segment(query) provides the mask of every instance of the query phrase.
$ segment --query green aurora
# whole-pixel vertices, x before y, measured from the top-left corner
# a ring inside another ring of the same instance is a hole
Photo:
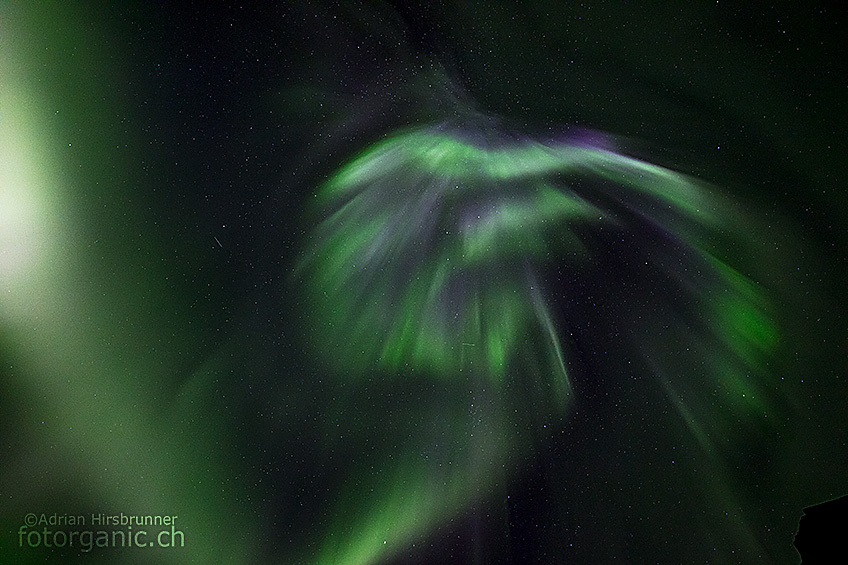
[[[544,124],[578,121],[626,138],[583,130],[553,139],[484,116],[438,95],[460,89],[437,67],[403,83],[421,61],[406,51],[420,21],[385,8],[252,7],[207,12],[172,5],[120,6],[0,3],[0,563],[301,563],[307,565],[551,562],[785,562],[801,509],[843,492],[845,463],[844,155],[831,116],[843,101],[842,83],[797,69],[825,69],[838,50],[804,27],[806,43],[752,48],[771,28],[751,26],[754,40],[739,39],[724,5],[647,9],[637,6],[558,7],[551,17],[459,6],[444,9],[458,32],[424,30],[456,50],[470,93],[488,112]],[[185,547],[28,547],[20,532],[28,513],[176,515]],[[386,56],[376,98],[358,105],[343,102],[386,50],[377,29],[402,47]]]

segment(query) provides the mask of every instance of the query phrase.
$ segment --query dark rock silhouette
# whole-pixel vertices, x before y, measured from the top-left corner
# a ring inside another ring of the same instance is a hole
[[[801,555],[803,565],[814,565],[818,563],[848,563],[848,495],[840,498],[814,506],[805,508],[799,524],[799,529],[796,535],[794,544]]]

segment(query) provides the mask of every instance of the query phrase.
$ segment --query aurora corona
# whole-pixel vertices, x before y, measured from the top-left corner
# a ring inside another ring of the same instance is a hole
[[[507,133],[486,120],[469,125],[450,122],[399,133],[366,149],[325,182],[316,195],[316,214],[320,219],[299,269],[307,274],[315,334],[322,347],[343,363],[346,374],[357,374],[378,366],[391,372],[421,370],[447,378],[464,370],[482,371],[497,382],[515,365],[540,367],[559,401],[566,401],[570,388],[562,342],[538,269],[554,261],[590,260],[592,251],[581,241],[581,229],[618,224],[624,217],[639,216],[675,236],[678,243],[697,252],[721,279],[722,265],[698,246],[699,233],[721,226],[721,204],[706,185],[679,173],[612,151],[598,134],[566,141],[540,142]]]

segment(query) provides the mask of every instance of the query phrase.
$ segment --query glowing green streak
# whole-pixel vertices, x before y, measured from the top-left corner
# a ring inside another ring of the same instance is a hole
[[[329,535],[322,544],[315,563],[319,565],[363,565],[382,562],[420,540],[435,527],[461,512],[469,503],[486,495],[494,485],[501,481],[512,466],[517,453],[509,430],[513,428],[506,417],[512,410],[503,410],[498,395],[482,401],[480,423],[469,428],[461,418],[452,418],[448,425],[449,434],[442,440],[450,447],[448,455],[438,461],[424,461],[420,454],[427,449],[426,437],[411,437],[404,450],[396,450],[380,472],[379,478],[367,491],[351,484],[340,496],[339,511],[328,526]],[[465,383],[455,381],[444,391],[456,395]]]
[[[607,179],[657,198],[702,223],[719,223],[721,219],[703,186],[690,178],[670,170],[603,149],[567,145],[553,147],[537,143],[527,142],[517,147],[487,151],[447,136],[424,131],[413,131],[390,138],[376,145],[344,167],[324,185],[321,191],[322,204],[381,178],[409,167],[442,178],[450,178],[457,182],[480,179],[493,182],[543,176],[558,173],[589,173],[592,177]]]

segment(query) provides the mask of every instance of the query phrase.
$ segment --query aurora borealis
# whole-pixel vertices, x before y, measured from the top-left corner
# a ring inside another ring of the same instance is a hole
[[[0,527],[0,563],[294,563],[307,565],[441,563],[798,563],[792,541],[802,509],[848,492],[845,259],[848,243],[845,202],[844,79],[838,16],[823,7],[579,6],[539,3],[516,8],[484,3],[425,6],[313,4],[245,7],[0,5]],[[93,516],[174,516],[185,545],[155,547],[155,531],[133,547],[84,546],[71,530],[121,530]],[[41,527],[62,531],[49,548]],[[28,515],[59,517],[35,528]]]
[[[741,419],[776,417],[768,397],[769,375],[761,365],[779,340],[764,297],[756,285],[700,247],[710,230],[733,230],[740,219],[712,186],[607,149],[611,140],[584,132],[577,140],[545,144],[501,132],[490,121],[476,116],[469,123],[440,125],[399,134],[368,149],[329,178],[316,194],[316,206],[325,217],[308,238],[299,286],[305,289],[316,353],[333,350],[338,373],[346,379],[403,378],[421,374],[442,381],[456,378],[484,396],[488,385],[490,403],[473,407],[468,436],[458,434],[448,441],[473,464],[449,474],[452,483],[434,487],[419,476],[428,465],[420,463],[411,478],[401,480],[409,492],[391,495],[402,502],[392,521],[425,509],[456,512],[457,483],[466,500],[480,478],[513,464],[512,459],[533,449],[516,431],[525,417],[506,410],[518,393],[516,381],[530,379],[534,417],[540,422],[567,415],[572,392],[568,371],[571,362],[550,304],[569,289],[543,282],[540,272],[546,263],[558,262],[576,271],[601,252],[593,246],[609,245],[586,231],[611,229],[631,238],[629,231],[660,230],[673,248],[669,260],[652,268],[665,270],[666,289],[685,292],[699,322],[688,321],[690,339],[710,344],[712,354],[698,377],[724,399],[726,409]],[[684,422],[705,451],[713,451],[711,423],[693,414],[687,402],[658,365],[655,373]],[[380,540],[392,539],[394,529],[381,508],[380,533],[369,551],[352,540],[350,554],[336,549],[324,562],[369,562],[381,554]],[[405,537],[407,529],[431,527],[429,520],[398,528]],[[655,364],[654,353],[633,350]],[[466,415],[454,414],[450,417],[460,423]],[[483,425],[488,435],[480,440]]]
[[[348,368],[365,368],[375,365],[431,369],[445,376],[476,364],[485,373],[499,379],[515,362],[515,350],[531,331],[545,337],[550,363],[544,370],[562,383],[557,387],[565,395],[569,387],[560,343],[533,264],[560,256],[590,255],[572,229],[582,223],[615,222],[616,209],[597,204],[557,181],[556,177],[594,177],[614,184],[604,195],[623,202],[645,197],[645,206],[663,207],[656,217],[688,215],[694,225],[716,223],[716,204],[688,178],[603,149],[570,144],[548,145],[526,142],[512,146],[497,138],[486,140],[494,149],[476,147],[458,136],[495,137],[485,126],[471,126],[469,131],[445,126],[403,134],[384,142],[347,165],[327,182],[318,195],[320,204],[333,211],[314,234],[318,249],[306,251],[306,262],[315,274],[303,282],[313,296],[310,302],[323,311],[313,332],[319,340],[330,334],[330,348],[349,347],[340,358]]]

